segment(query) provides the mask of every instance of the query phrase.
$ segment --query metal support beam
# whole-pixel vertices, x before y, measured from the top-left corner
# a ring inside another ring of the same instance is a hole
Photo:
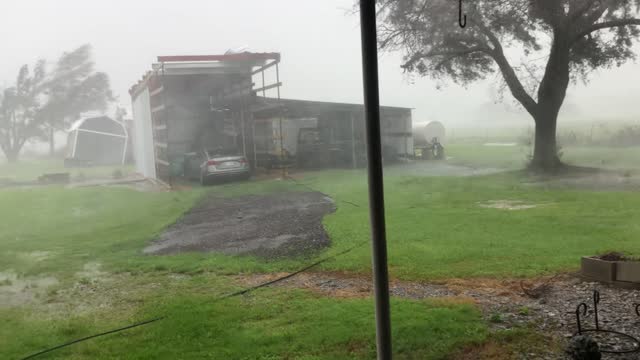
[[[366,132],[368,163],[369,204],[372,239],[372,251],[373,277],[376,306],[376,326],[377,354],[379,360],[392,360],[391,326],[387,258],[386,233],[384,203],[383,173],[378,80],[377,40],[376,27],[376,0],[360,0],[361,39],[362,49],[364,100],[366,120]]]
[[[273,61],[261,67],[256,70],[252,71],[251,76],[252,74],[252,76],[264,71],[275,65],[279,63],[279,61]]]
[[[264,95],[266,90],[269,90],[274,88],[278,88],[283,85],[282,84],[282,83],[278,81],[279,82],[270,85],[264,86],[261,88],[251,90],[257,93],[258,92],[263,92],[263,97],[266,97],[266,95]]]

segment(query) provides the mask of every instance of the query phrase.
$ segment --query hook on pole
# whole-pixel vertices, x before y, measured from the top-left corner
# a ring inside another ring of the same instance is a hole
[[[582,334],[581,318],[587,314],[587,309],[588,307],[586,303],[583,303],[579,304],[575,311],[576,317],[577,322],[578,334]]]
[[[465,13],[463,17],[463,11],[462,0],[459,0],[459,24],[461,28],[462,28],[466,27],[467,21],[467,17]]]

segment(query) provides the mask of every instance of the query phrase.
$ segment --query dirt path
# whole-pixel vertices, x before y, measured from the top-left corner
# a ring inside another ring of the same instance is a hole
[[[325,247],[331,242],[322,225],[322,216],[335,211],[335,205],[329,197],[319,192],[287,192],[264,195],[254,195],[229,198],[208,197],[176,223],[168,228],[143,251],[149,254],[169,254],[194,251],[219,252],[226,254],[249,254],[267,258],[303,255]]]

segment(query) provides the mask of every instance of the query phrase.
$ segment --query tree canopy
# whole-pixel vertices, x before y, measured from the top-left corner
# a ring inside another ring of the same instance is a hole
[[[447,0],[379,0],[379,44],[382,49],[403,51],[404,55],[403,69],[408,72],[440,80],[449,79],[463,85],[480,80],[499,72],[512,95],[534,119],[536,124],[536,142],[532,164],[547,170],[562,165],[557,157],[555,136],[557,117],[571,80],[586,79],[594,69],[618,66],[636,57],[633,46],[640,37],[640,0],[477,0],[464,2],[464,11],[467,16],[467,27],[461,28],[458,24],[459,1]]]
[[[34,138],[45,138],[44,120],[41,115],[39,98],[46,87],[46,74],[45,63],[42,59],[35,66],[32,73],[27,65],[22,66],[17,77],[15,86],[4,90],[0,95],[0,148],[10,162],[17,160],[20,151],[26,142]]]
[[[0,94],[0,148],[9,161],[16,161],[22,148],[28,141],[36,139],[49,139],[52,145],[55,130],[60,130],[79,117],[82,112],[97,110],[106,110],[107,106],[114,98],[110,89],[109,78],[105,73],[94,71],[94,63],[91,56],[91,47],[86,44],[77,49],[62,55],[51,72],[47,71],[45,59],[38,61],[31,72],[28,65],[22,65],[14,86],[6,89]]]
[[[104,73],[94,71],[95,64],[92,58],[91,45],[84,45],[72,51],[64,53],[58,60],[52,72],[48,85],[48,98],[42,109],[43,116],[45,117],[50,130],[49,139],[50,137],[51,153],[54,149],[54,131],[63,129],[78,118],[80,114],[87,111],[106,110],[109,103],[115,99],[110,88],[109,77]]]

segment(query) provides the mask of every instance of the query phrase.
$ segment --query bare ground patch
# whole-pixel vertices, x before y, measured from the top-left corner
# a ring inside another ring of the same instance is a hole
[[[48,288],[58,284],[58,280],[53,277],[23,277],[13,271],[10,270],[5,272],[0,272],[0,307],[9,307],[23,305],[33,302],[37,299],[45,294]]]
[[[329,245],[330,241],[322,225],[322,218],[335,210],[334,202],[327,196],[318,192],[286,192],[264,195],[252,195],[229,198],[208,197],[172,226],[167,229],[143,251],[146,253],[158,255],[197,251],[206,252],[218,252],[231,255],[247,254],[267,258],[300,256],[316,251]]]

